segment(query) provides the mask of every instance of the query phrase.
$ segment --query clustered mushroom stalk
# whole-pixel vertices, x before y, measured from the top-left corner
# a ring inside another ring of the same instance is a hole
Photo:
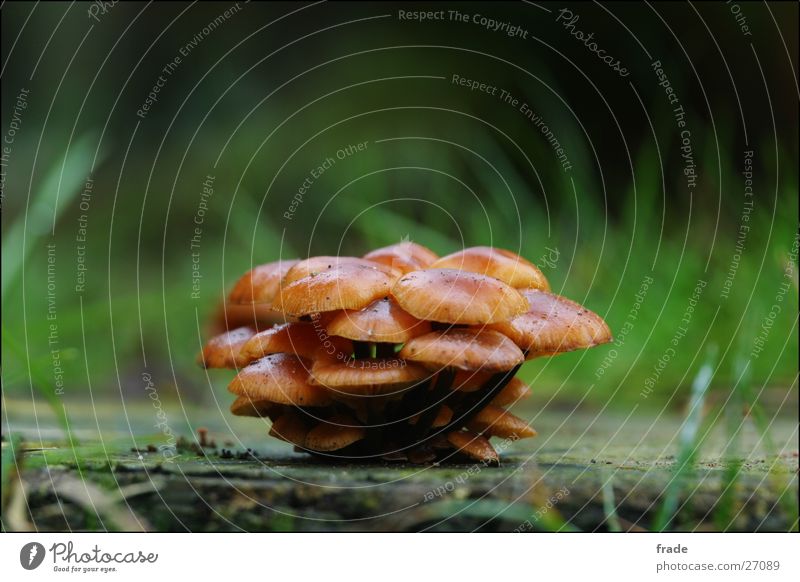
[[[334,459],[407,461],[421,463],[462,456],[497,464],[500,458],[488,439],[495,437],[514,440],[537,435],[529,424],[506,409],[530,394],[530,388],[515,376],[524,361],[611,342],[610,329],[598,315],[565,298],[551,293],[547,280],[536,266],[512,252],[490,247],[473,247],[442,257],[414,242],[403,242],[356,257],[325,256],[259,265],[240,278],[212,321],[217,334],[205,344],[198,361],[207,368],[230,368],[238,371],[228,388],[236,397],[231,407],[232,414],[270,420],[269,435],[293,444],[296,450]]]

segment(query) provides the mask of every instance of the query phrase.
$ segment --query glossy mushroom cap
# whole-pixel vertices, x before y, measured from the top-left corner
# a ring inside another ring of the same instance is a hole
[[[440,258],[432,264],[429,268],[440,268],[455,269],[483,274],[500,280],[515,288],[532,288],[549,290],[549,284],[541,271],[532,263],[520,256],[507,250],[484,246],[477,246],[464,249]]]
[[[261,330],[266,329],[277,323],[282,323],[292,319],[273,309],[270,304],[253,303],[249,304],[220,303],[212,317],[211,333],[221,333],[245,326]]]
[[[384,298],[376,301],[361,310],[347,310],[340,313],[328,323],[327,330],[330,335],[339,336],[353,340],[383,343],[403,343],[414,337],[425,334],[431,331],[430,323],[418,319],[406,312],[390,299]]]
[[[298,261],[294,260],[281,260],[257,266],[246,273],[236,282],[229,295],[228,302],[234,304],[245,304],[256,303],[271,304],[278,291],[280,284],[286,274]]]
[[[453,328],[446,330],[433,332],[413,339],[406,343],[399,353],[401,358],[421,363],[430,369],[454,368],[462,370],[477,370],[495,372],[510,370],[524,361],[523,352],[509,339],[497,331],[465,328]]]
[[[263,358],[243,368],[229,385],[228,390],[238,396],[247,396],[254,400],[266,400],[277,403],[298,406],[326,406],[332,403],[330,396],[324,388],[309,384],[307,367],[309,363],[296,356],[287,354],[274,354]]]
[[[281,287],[275,303],[276,309],[293,316],[301,316],[343,309],[362,309],[377,299],[387,296],[394,281],[394,277],[380,270],[379,265],[343,264],[320,273],[302,278]]]
[[[328,387],[333,394],[339,393],[351,395],[374,395],[395,392],[409,385],[428,378],[431,374],[422,366],[397,359],[375,359],[369,358],[330,363],[322,362],[315,363],[309,383]]]
[[[282,286],[286,286],[305,277],[314,276],[318,275],[344,265],[359,265],[378,269],[394,278],[398,277],[401,273],[393,269],[381,264],[361,258],[346,256],[315,256],[295,263],[288,271],[282,281]]]
[[[207,341],[197,359],[199,364],[207,368],[237,368],[246,364],[249,360],[241,355],[241,349],[256,332],[252,327],[240,327],[213,337]]]
[[[410,272],[399,279],[392,288],[392,296],[403,309],[419,319],[454,324],[479,325],[504,321],[523,313],[528,309],[527,301],[518,291],[497,279],[483,275],[450,269],[430,269],[421,271]]]
[[[364,255],[364,259],[383,264],[389,266],[398,270],[402,273],[428,268],[438,257],[433,251],[421,245],[408,241],[398,243],[377,249],[370,252]]]
[[[458,450],[464,453],[474,460],[495,463],[499,463],[499,456],[488,440],[484,437],[468,431],[457,431],[448,433],[447,440]]]
[[[527,289],[524,294],[530,306],[527,312],[508,321],[496,323],[490,327],[508,336],[522,349],[528,353],[528,359],[539,356],[571,351],[610,342],[612,338],[610,330],[602,318],[580,305],[563,297],[542,291]]]
[[[253,361],[267,355],[279,353],[287,353],[310,359],[321,357],[335,357],[339,353],[341,358],[349,357],[352,352],[352,345],[348,340],[341,338],[331,338],[324,328],[313,323],[301,322],[295,322],[286,324],[277,325],[252,336],[241,348],[240,357],[246,362]]]

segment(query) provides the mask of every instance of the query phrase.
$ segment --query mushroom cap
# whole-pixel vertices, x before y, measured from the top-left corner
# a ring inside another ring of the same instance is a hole
[[[248,304],[252,303],[271,304],[279,289],[281,282],[288,271],[296,264],[299,260],[279,260],[274,262],[257,266],[246,273],[237,281],[228,296],[228,302],[234,304]]]
[[[304,444],[309,431],[308,424],[302,416],[291,410],[287,410],[274,421],[269,431],[269,435],[289,443],[302,447]]]
[[[518,378],[514,377],[510,381],[489,403],[496,406],[504,406],[511,405],[523,399],[528,398],[531,394],[530,386]]]
[[[379,269],[379,265],[371,264],[370,266],[349,263],[339,265],[320,273],[302,278],[281,287],[275,302],[275,308],[290,315],[299,316],[343,309],[359,310],[380,298],[387,296],[395,279],[390,275]]]
[[[266,400],[254,400],[247,396],[238,396],[230,406],[231,413],[236,416],[263,417],[274,418],[282,412],[282,405]]]
[[[333,356],[335,358],[337,354],[341,354],[341,358],[349,357],[352,352],[352,346],[349,341],[342,338],[331,338],[324,328],[313,323],[301,322],[294,322],[275,326],[254,335],[245,342],[241,349],[241,358],[247,362],[253,361],[267,355],[279,353],[287,353],[310,359]]]
[[[471,458],[475,460],[495,463],[499,463],[499,456],[488,440],[483,436],[467,431],[457,431],[448,433],[447,440],[458,450],[466,454]]]
[[[329,394],[324,388],[309,384],[308,362],[294,355],[286,354],[273,354],[260,359],[242,369],[228,386],[228,390],[238,396],[248,396],[254,400],[267,400],[277,403],[298,406],[328,406],[332,401]]]
[[[464,249],[440,258],[430,265],[430,268],[445,268],[480,273],[500,280],[515,288],[532,288],[549,290],[549,283],[541,271],[533,263],[514,253],[503,249],[485,246],[477,246]]]
[[[479,325],[504,321],[523,313],[529,308],[524,297],[516,290],[500,280],[484,275],[451,269],[430,269],[410,272],[397,280],[391,291],[392,296],[403,309],[419,319],[455,324]]]
[[[364,255],[364,259],[383,264],[394,268],[398,270],[402,273],[406,273],[411,271],[424,269],[430,266],[438,257],[433,251],[419,244],[409,241],[404,241],[399,243],[376,249]]]
[[[295,263],[287,272],[281,284],[284,287],[298,280],[311,276],[315,276],[343,265],[358,265],[375,268],[384,272],[395,278],[399,276],[401,273],[385,265],[361,258],[348,256],[315,256]]]
[[[528,352],[528,359],[539,356],[565,352],[590,347],[612,341],[610,329],[601,317],[580,305],[566,298],[543,291],[535,290],[525,290],[524,294],[529,304],[529,310],[509,321],[496,323],[490,326],[508,336],[521,348]]]
[[[292,319],[287,318],[284,314],[272,309],[271,305],[259,303],[243,304],[221,303],[217,308],[211,319],[212,323],[210,327],[215,334],[245,326],[253,327],[257,330],[263,330],[277,323],[281,323]]]
[[[428,378],[430,374],[423,366],[398,359],[388,359],[366,358],[335,362],[317,361],[312,370],[312,375],[309,382],[316,385],[326,386],[333,392],[356,395],[373,395],[390,393],[403,389],[409,385]]]
[[[473,417],[471,421],[467,423],[468,429],[490,436],[515,439],[528,438],[536,436],[537,432],[522,419],[500,407],[492,404],[488,404]]]
[[[451,328],[446,330],[435,331],[413,339],[406,343],[399,353],[401,358],[421,363],[430,369],[438,369],[450,367],[468,371],[472,370],[491,371],[496,372],[510,370],[524,361],[523,354],[513,341],[495,330],[463,328]]]
[[[392,300],[385,298],[376,301],[361,310],[347,310],[340,313],[329,322],[327,329],[331,335],[344,337],[353,340],[386,343],[403,343],[414,337],[425,334],[431,331],[431,326],[429,322],[419,320],[406,312]]]
[[[213,337],[207,341],[197,359],[199,364],[207,368],[237,368],[246,364],[249,360],[241,355],[242,346],[256,333],[252,327],[240,327]]]
[[[357,426],[355,422],[352,418],[342,415],[337,415],[328,420],[321,423],[308,432],[305,441],[305,447],[312,450],[319,451],[332,451],[341,449],[361,440],[365,437],[365,431],[363,427]]]

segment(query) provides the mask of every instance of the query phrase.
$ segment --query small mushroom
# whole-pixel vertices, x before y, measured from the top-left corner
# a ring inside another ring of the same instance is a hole
[[[256,333],[252,327],[240,327],[213,337],[207,341],[197,359],[198,363],[207,368],[238,368],[246,364],[249,360],[241,354],[242,346]]]
[[[485,437],[473,433],[468,431],[455,431],[447,434],[447,440],[451,444],[458,450],[464,453],[474,460],[495,464],[499,464],[499,457],[496,451]]]
[[[365,431],[363,427],[357,426],[355,422],[352,418],[342,415],[336,415],[330,419],[319,424],[308,433],[305,440],[305,447],[312,450],[325,452],[339,450],[365,438]]]
[[[531,393],[530,388],[526,383],[515,377],[511,379],[509,383],[489,402],[496,406],[507,406],[529,397]]]
[[[451,269],[430,269],[410,272],[399,279],[392,288],[391,295],[403,309],[419,319],[454,324],[480,325],[505,321],[523,313],[529,308],[527,302],[520,292],[499,280],[484,275]]]
[[[238,396],[230,406],[232,414],[239,416],[276,418],[283,411],[283,406],[267,400],[254,400],[247,396]]]
[[[313,367],[310,383],[327,387],[334,393],[339,393],[351,395],[378,395],[399,392],[411,385],[427,378],[431,375],[424,367],[398,359],[384,359],[369,358],[360,360],[353,359],[343,362],[317,362]]]
[[[364,255],[364,259],[383,264],[396,269],[403,273],[428,268],[438,257],[433,251],[419,244],[409,241],[404,241],[399,243],[376,249]]]
[[[304,446],[309,430],[307,421],[299,414],[289,409],[274,421],[269,431],[269,435],[289,443],[302,447]]]
[[[469,429],[490,436],[515,439],[528,438],[535,437],[537,433],[528,423],[513,414],[498,406],[489,404],[477,413],[467,425]]]
[[[272,303],[279,289],[281,282],[287,273],[298,261],[294,260],[280,260],[257,266],[246,273],[238,280],[230,292],[227,301],[232,304],[250,304],[254,303],[265,304]]]
[[[241,347],[241,358],[247,362],[253,361],[267,355],[279,353],[288,353],[310,359],[317,357],[336,358],[346,358],[352,353],[352,345],[348,340],[341,338],[330,338],[326,329],[313,323],[299,322],[293,322],[275,326],[254,335]]]
[[[524,361],[523,352],[508,338],[497,331],[468,328],[451,328],[446,330],[436,331],[413,339],[406,343],[399,353],[400,358],[421,363],[430,369],[452,368],[469,371],[499,372],[510,370]]]
[[[309,384],[308,361],[290,354],[274,354],[260,359],[242,369],[230,384],[228,390],[238,396],[248,396],[254,400],[267,400],[277,403],[298,406],[326,406],[332,403],[329,393],[323,388]]]
[[[334,336],[339,336],[358,341],[399,344],[431,331],[431,326],[429,322],[420,320],[409,314],[393,301],[387,297],[376,301],[361,310],[347,310],[340,313],[328,323],[327,332]]]
[[[316,256],[295,263],[288,271],[282,281],[281,286],[287,286],[296,281],[311,276],[316,276],[327,271],[332,270],[344,265],[356,265],[377,269],[396,279],[401,273],[385,265],[357,257],[341,256]]]
[[[440,258],[429,266],[433,269],[455,269],[483,274],[500,280],[515,288],[531,288],[549,290],[549,284],[541,271],[532,263],[520,256],[510,251],[484,246],[478,246],[465,249]]]
[[[525,290],[524,294],[529,304],[527,312],[510,320],[493,324],[490,327],[508,336],[522,349],[527,352],[527,359],[539,356],[565,352],[586,348],[612,341],[612,335],[606,323],[601,317],[569,299],[543,291],[535,290]]]
[[[380,270],[378,265],[373,264],[369,266],[359,264],[345,263],[315,275],[309,275],[281,287],[275,303],[275,308],[292,316],[302,316],[343,309],[362,309],[377,299],[387,296],[395,278]]]

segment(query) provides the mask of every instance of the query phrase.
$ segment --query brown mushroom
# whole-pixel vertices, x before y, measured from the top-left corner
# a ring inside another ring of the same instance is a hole
[[[344,358],[349,356],[352,352],[352,345],[347,339],[330,337],[325,329],[313,323],[301,322],[294,322],[275,326],[254,335],[241,347],[241,358],[247,362],[255,360],[267,355],[278,353],[291,353],[305,358],[312,359],[320,357]]]
[[[312,450],[324,452],[338,450],[346,447],[364,438],[366,433],[363,427],[357,425],[353,419],[344,415],[337,415],[326,421],[322,422],[308,433],[305,440],[305,447]]]
[[[256,333],[252,327],[240,327],[213,337],[207,341],[197,359],[198,363],[207,368],[237,368],[246,364],[249,360],[241,354],[242,347]]]
[[[524,294],[529,304],[527,312],[508,321],[496,323],[489,326],[509,337],[522,349],[526,351],[528,359],[543,355],[548,355],[586,348],[612,341],[611,332],[602,318],[580,305],[563,297],[543,291],[533,290],[526,290]]]
[[[390,299],[384,298],[376,301],[361,310],[347,310],[340,313],[328,323],[327,330],[332,336],[339,336],[359,341],[400,344],[405,342],[414,337],[430,332],[432,327],[429,322],[419,320],[406,312]]]
[[[404,241],[399,243],[376,249],[364,255],[364,259],[383,264],[396,269],[403,273],[428,268],[438,257],[434,252],[423,246],[410,241]]]
[[[526,311],[528,307],[524,297],[518,291],[499,280],[484,275],[451,269],[430,269],[410,272],[399,279],[392,288],[391,295],[403,309],[419,319],[454,324],[480,325],[505,321]]]
[[[509,383],[492,399],[490,403],[496,406],[504,406],[511,405],[521,400],[529,397],[531,393],[530,388],[526,383],[515,377],[511,379]]]
[[[283,279],[281,286],[286,286],[296,281],[311,276],[315,276],[330,270],[332,270],[344,265],[352,265],[368,267],[377,269],[385,273],[393,278],[397,278],[401,273],[385,265],[361,258],[346,256],[315,256],[295,263],[288,271]]]
[[[510,370],[524,361],[524,356],[518,347],[508,338],[498,332],[486,329],[462,328],[451,328],[446,330],[435,331],[413,339],[406,343],[399,353],[400,358],[421,363],[430,369],[452,368],[469,371],[497,372]]]
[[[300,447],[303,447],[309,431],[308,421],[301,415],[289,409],[274,421],[269,431],[269,435]]]
[[[277,417],[283,410],[283,406],[267,400],[254,400],[247,396],[238,396],[230,406],[231,413],[237,416],[260,417],[265,417],[273,419]]]
[[[495,464],[499,463],[499,456],[488,440],[484,437],[467,431],[454,431],[447,434],[447,440],[458,450],[464,453],[474,460]]]
[[[249,304],[253,303],[266,304],[271,304],[279,289],[280,284],[286,274],[298,261],[294,260],[280,260],[257,266],[246,273],[237,281],[228,296],[228,302],[232,304]]]
[[[455,269],[483,274],[500,280],[515,288],[532,288],[549,290],[549,284],[541,271],[532,263],[512,252],[492,247],[482,246],[478,246],[465,249],[440,258],[429,266],[433,269]]]
[[[242,304],[220,303],[212,317],[211,332],[216,334],[246,326],[261,330],[266,329],[277,323],[282,323],[293,319],[273,309],[270,304]]]
[[[273,354],[260,359],[242,369],[230,384],[228,390],[238,396],[248,396],[254,400],[268,400],[277,403],[298,406],[326,406],[332,403],[329,393],[323,388],[309,384],[308,361],[290,354]]]
[[[349,395],[377,395],[398,392],[409,386],[427,378],[431,375],[424,367],[398,359],[352,359],[342,362],[316,362],[312,369],[310,383],[328,387],[332,393],[339,393]]]
[[[495,405],[489,404],[478,412],[467,425],[469,429],[490,436],[514,439],[528,438],[536,436],[536,431],[523,420],[502,408]]]
[[[377,267],[380,265],[367,265],[345,263],[315,275],[310,275],[281,287],[274,305],[276,309],[293,316],[301,316],[343,309],[362,309],[377,299],[387,296],[395,279]]]

